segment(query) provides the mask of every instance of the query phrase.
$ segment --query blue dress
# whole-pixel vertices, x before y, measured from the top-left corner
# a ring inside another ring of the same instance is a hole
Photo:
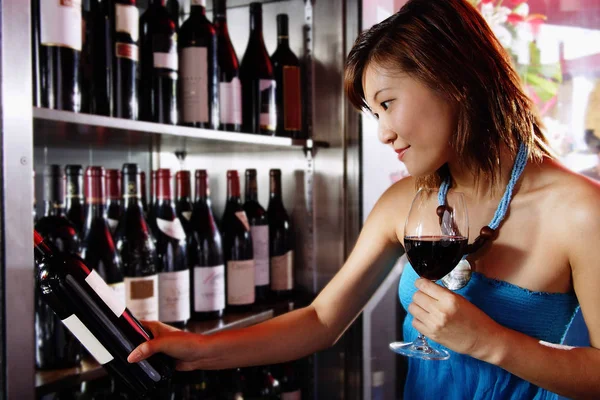
[[[443,361],[430,361],[409,357],[404,399],[449,399],[453,400],[466,399],[472,400],[487,399],[558,399],[558,395],[534,385],[494,365],[446,349],[450,354],[450,359]],[[505,282],[490,279],[479,273],[473,273],[469,285],[455,292],[463,296],[497,322],[506,327],[550,343],[563,343],[564,337],[579,307],[577,299],[573,293],[565,294],[533,292]],[[402,305],[406,311],[416,290],[414,283],[418,276],[410,264],[406,264],[401,277],[399,287],[399,295]],[[404,341],[413,341],[419,333],[412,327],[412,316],[408,313],[403,325]],[[428,339],[429,344],[436,348],[446,348]]]

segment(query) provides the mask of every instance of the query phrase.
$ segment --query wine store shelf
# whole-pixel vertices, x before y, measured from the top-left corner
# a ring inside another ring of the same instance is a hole
[[[282,137],[194,128],[131,120],[33,107],[35,146],[56,146],[78,148],[87,148],[100,145],[104,148],[121,148],[148,151],[150,144],[159,145],[161,151],[182,151],[206,153],[240,151],[293,150],[317,147],[328,147],[328,143],[310,140],[299,140]]]
[[[39,397],[43,395],[76,385],[82,382],[96,379],[102,377],[106,374],[105,370],[93,359],[87,359],[82,362],[81,367],[58,370],[37,371],[36,376],[36,395]],[[270,307],[246,313],[232,314],[227,314],[221,319],[198,322],[194,321],[188,323],[186,330],[191,332],[203,334],[211,334],[233,328],[241,328],[253,325],[270,319],[278,315],[284,314],[294,307],[294,304],[290,302],[280,302]]]
[[[247,6],[251,3],[258,1],[256,0],[228,0],[227,4],[227,8],[231,8]],[[259,0],[258,2],[265,4],[267,3],[271,3],[287,1],[288,0]],[[207,0],[207,2],[206,6],[208,11],[211,11],[213,8],[213,0]]]

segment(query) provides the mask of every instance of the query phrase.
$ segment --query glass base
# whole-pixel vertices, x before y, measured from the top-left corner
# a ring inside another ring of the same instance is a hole
[[[414,357],[426,360],[446,360],[450,358],[450,354],[444,350],[438,350],[430,347],[425,341],[415,340],[415,342],[394,342],[389,345],[390,349],[396,353],[399,354],[410,357]]]

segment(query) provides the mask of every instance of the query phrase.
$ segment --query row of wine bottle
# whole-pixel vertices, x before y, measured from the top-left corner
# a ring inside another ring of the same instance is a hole
[[[202,128],[303,138],[301,75],[299,60],[290,49],[288,38],[288,15],[277,15],[278,46],[272,57],[268,56],[263,37],[261,3],[250,3],[250,33],[247,47],[240,65],[228,33],[225,0],[214,0],[214,25],[206,17],[205,0],[192,0],[190,16],[179,28],[165,6],[165,0],[151,0],[148,9],[140,16],[135,0],[91,0],[83,5],[77,1],[47,0],[32,0],[32,9],[35,17],[33,25],[34,103],[38,106],[169,124],[179,124]]]

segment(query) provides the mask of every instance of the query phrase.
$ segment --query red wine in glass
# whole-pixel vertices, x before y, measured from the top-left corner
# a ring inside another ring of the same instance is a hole
[[[414,270],[420,277],[435,281],[439,280],[452,271],[461,259],[465,251],[468,240],[465,236],[431,236],[413,237],[409,236],[404,238],[405,249],[409,260]]]

